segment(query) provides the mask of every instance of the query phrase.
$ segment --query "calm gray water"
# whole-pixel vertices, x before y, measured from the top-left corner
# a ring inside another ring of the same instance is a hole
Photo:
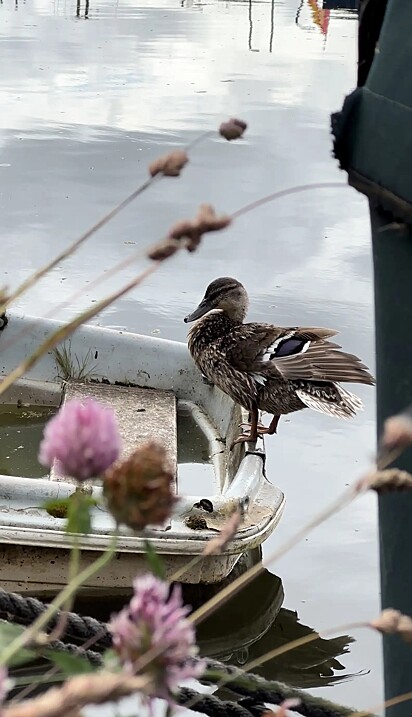
[[[90,0],[86,19],[84,0],[77,8],[75,0],[0,0],[0,225],[2,248],[0,282],[14,287],[142,182],[148,162],[163,150],[186,143],[232,114],[249,122],[247,137],[239,144],[213,140],[197,146],[181,179],[161,181],[20,301],[17,308],[39,316],[80,288],[85,294],[58,315],[66,319],[134,274],[137,264],[93,291],[87,284],[118,261],[164,233],[175,219],[192,215],[200,201],[212,202],[218,210],[231,211],[271,191],[309,182],[346,181],[331,155],[329,116],[355,84],[357,22],[354,15],[344,10],[332,11],[329,18],[315,13],[315,1],[242,2],[173,0]],[[140,288],[99,316],[98,323],[185,341],[186,328],[182,319],[197,303],[207,283],[220,275],[233,275],[245,283],[251,296],[250,318],[287,324],[325,325],[339,329],[344,347],[359,354],[373,368],[373,326],[370,245],[366,201],[347,187],[306,192],[266,206],[238,220],[223,234],[210,236],[195,255],[178,255]],[[285,594],[284,606],[315,630],[373,617],[378,610],[376,507],[374,497],[366,497],[315,531],[306,541],[269,569],[282,577]],[[286,492],[287,506],[281,526],[265,547],[266,554],[327,503],[367,466],[374,447],[374,391],[359,389],[367,408],[357,419],[346,423],[305,411],[280,424],[279,434],[267,440],[269,476]],[[349,652],[340,659],[346,674],[367,672],[325,691],[328,697],[365,708],[381,698],[380,640],[374,635],[359,630]]]

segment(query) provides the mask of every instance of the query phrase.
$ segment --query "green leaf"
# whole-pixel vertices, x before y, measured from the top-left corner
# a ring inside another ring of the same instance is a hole
[[[0,619],[0,653],[24,632],[25,628],[23,626],[17,625]],[[10,666],[18,666],[36,659],[36,653],[32,650],[25,648],[21,648],[11,659],[8,664]]]
[[[45,653],[45,656],[58,667],[59,667],[65,677],[76,675],[89,673],[94,671],[97,669],[84,657],[74,655],[59,651],[55,651],[49,648]]]
[[[160,557],[155,550],[148,540],[144,540],[145,546],[146,557],[152,572],[155,576],[165,581],[166,574],[164,564]]]
[[[68,511],[70,503],[70,498],[56,499],[52,499],[45,502],[42,506],[52,517],[64,519],[67,518]]]
[[[66,531],[70,533],[81,533],[86,534],[91,532],[91,509],[96,505],[96,501],[91,496],[87,495],[80,491],[76,491],[69,499],[68,516]]]
[[[108,648],[103,654],[103,668],[107,669],[113,672],[117,672],[121,671],[121,667],[118,656],[114,649]]]

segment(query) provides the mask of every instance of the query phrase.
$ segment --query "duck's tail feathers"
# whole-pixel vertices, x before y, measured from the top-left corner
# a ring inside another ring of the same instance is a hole
[[[363,410],[363,403],[359,397],[343,388],[339,384],[334,384],[336,391],[336,400],[331,400],[319,395],[315,395],[303,389],[298,389],[296,392],[301,401],[309,408],[316,411],[333,416],[341,418],[349,418],[354,416],[358,411]]]

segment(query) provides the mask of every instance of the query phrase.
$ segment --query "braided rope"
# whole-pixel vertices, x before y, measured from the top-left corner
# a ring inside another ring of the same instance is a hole
[[[206,669],[229,678],[224,686],[237,696],[236,702],[222,700],[214,695],[204,695],[187,688],[180,689],[177,698],[178,703],[197,712],[202,712],[210,717],[259,717],[266,709],[263,703],[279,704],[286,698],[295,697],[300,700],[299,706],[293,709],[304,717],[348,717],[354,710],[311,695],[305,692],[276,681],[266,680],[261,676],[245,672],[235,666],[226,665],[214,660],[206,659]],[[67,615],[65,631],[63,637],[65,641],[53,641],[51,648],[74,655],[84,657],[95,666],[102,664],[103,658],[100,653],[111,646],[111,636],[105,623],[90,617],[86,618],[70,611]],[[9,621],[24,625],[30,624],[47,609],[47,605],[34,598],[27,598],[15,593],[8,593],[0,588],[0,615]],[[87,641],[97,637],[93,645],[94,650],[87,650],[74,643]],[[55,626],[61,613],[59,611],[50,622],[50,630]],[[206,677],[204,681],[214,684],[214,680]]]
[[[222,664],[218,661],[207,659],[207,669],[226,675],[231,678],[225,685],[228,689],[249,699],[253,699],[255,703],[265,703],[279,704],[287,698],[296,698],[300,699],[300,705],[293,709],[298,712],[304,717],[347,717],[356,711],[350,707],[342,706],[325,699],[313,696],[306,692],[277,681],[266,679],[258,675],[246,672],[235,666]],[[373,717],[373,716],[365,713],[365,717]]]
[[[94,648],[98,651],[104,650],[111,646],[111,637],[105,624],[91,617],[87,617],[81,616],[76,613],[71,612],[67,614],[67,620],[65,630],[65,638],[68,642],[79,643],[83,643],[91,638],[99,636],[94,643]],[[16,593],[9,593],[0,588],[0,615],[6,620],[26,626],[32,623],[47,609],[47,605],[35,598],[29,597],[26,598]],[[50,621],[49,626],[51,630],[55,627],[58,622],[62,611],[58,611]]]
[[[177,703],[181,706],[185,706],[197,712],[201,712],[211,717],[257,717],[267,710],[263,705],[259,706],[259,712],[254,710],[254,705],[246,706],[248,702],[242,703],[242,699],[236,702],[220,699],[214,695],[203,695],[191,689],[185,688],[181,688],[177,696]]]
[[[54,640],[56,641],[51,642],[49,646],[53,651],[62,652],[78,657],[82,657],[88,660],[93,667],[98,667],[102,665],[103,661],[103,657],[101,653],[97,652],[74,645],[69,643],[65,643],[59,640]]]

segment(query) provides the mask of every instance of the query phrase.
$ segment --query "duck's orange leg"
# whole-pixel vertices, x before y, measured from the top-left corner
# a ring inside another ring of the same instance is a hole
[[[254,407],[250,413],[251,422],[247,425],[250,429],[248,433],[244,433],[238,436],[233,442],[231,446],[231,450],[233,449],[234,445],[245,442],[255,442],[258,436],[258,409]]]
[[[260,435],[272,435],[276,433],[277,433],[277,428],[280,418],[281,417],[278,415],[273,416],[273,417],[269,427],[262,427],[261,429],[260,425],[257,430],[259,436]]]

